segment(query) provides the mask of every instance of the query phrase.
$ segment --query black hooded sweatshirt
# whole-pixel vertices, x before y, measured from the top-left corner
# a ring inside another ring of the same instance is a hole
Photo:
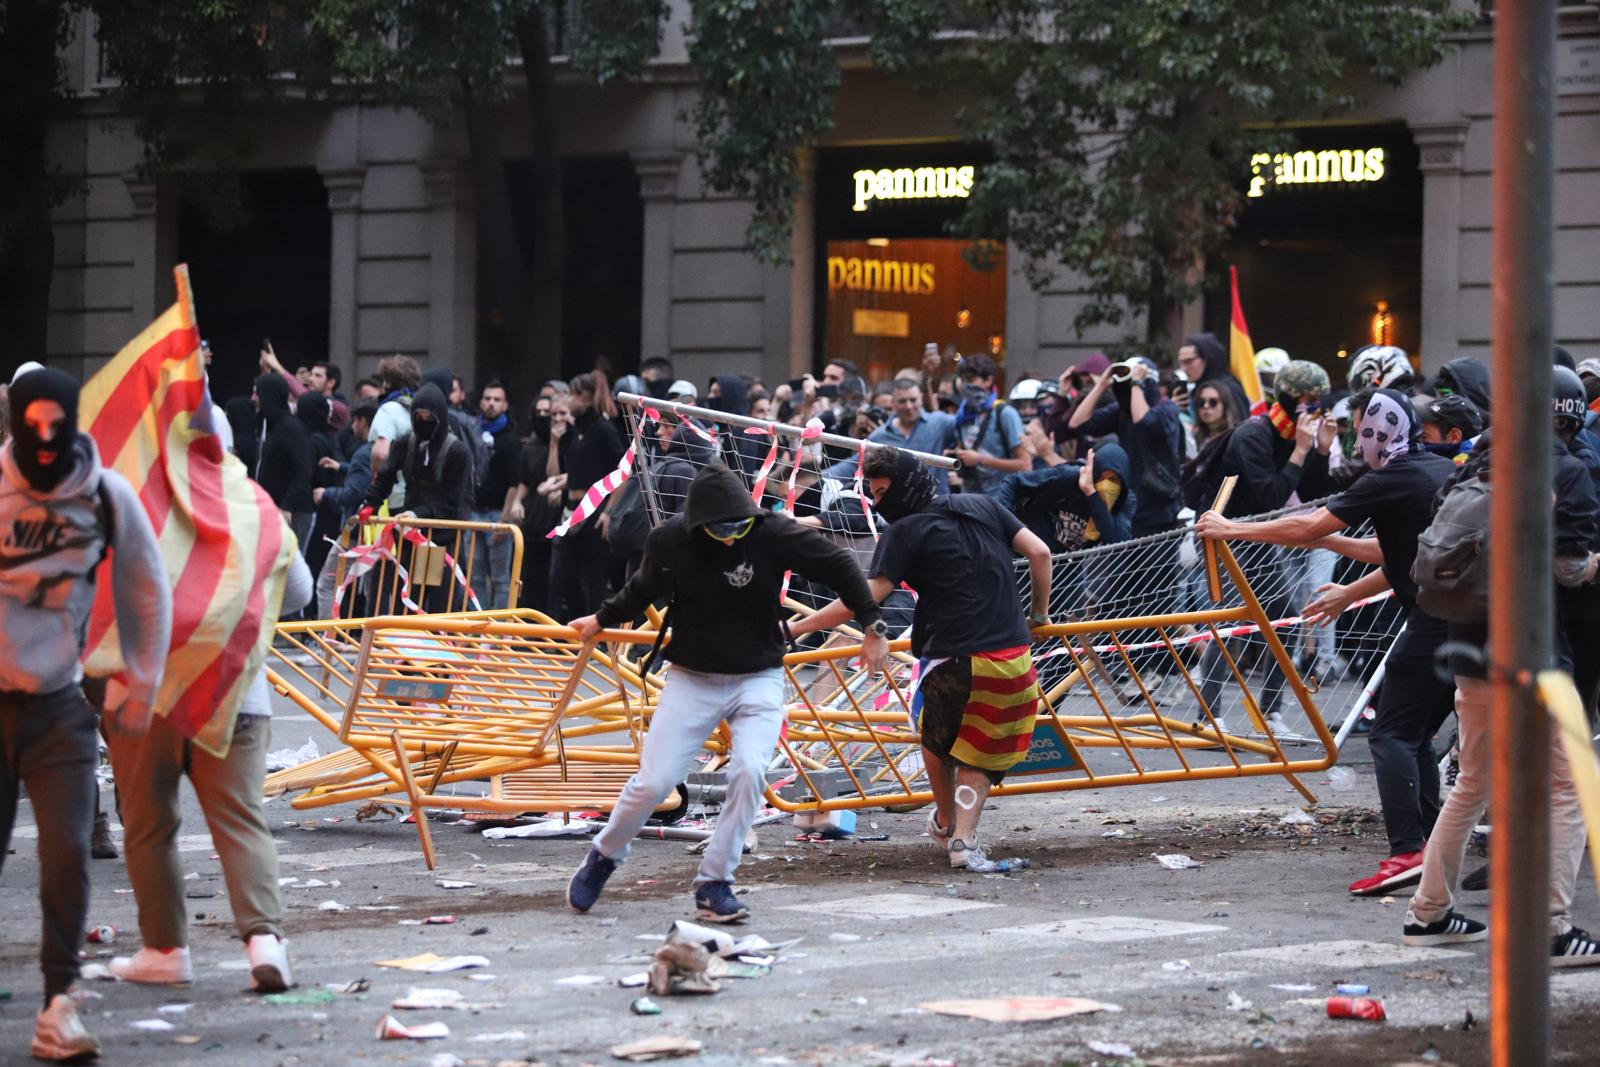
[[[319,461],[324,458],[340,458],[337,444],[330,428],[331,404],[323,394],[307,390],[296,399],[295,415],[306,427],[310,437],[312,460],[312,488],[339,485],[342,480],[337,469],[323,468]]]
[[[412,512],[421,519],[469,520],[472,488],[472,457],[467,447],[449,431],[446,399],[436,386],[429,384],[418,390],[413,397],[411,411],[414,421],[420,411],[434,415],[434,425],[431,435],[421,440],[415,430],[395,444],[383,469],[375,473],[363,505],[375,509],[389,497],[400,474],[406,479],[403,510]]]
[[[1242,384],[1232,373],[1228,350],[1212,332],[1202,332],[1185,338],[1183,344],[1195,347],[1197,354],[1204,360],[1205,369],[1200,381],[1192,384],[1196,387],[1205,383],[1215,383],[1230,390],[1234,394],[1238,411],[1246,414],[1251,411],[1252,403]]]
[[[290,409],[288,385],[281,375],[271,373],[260,376],[254,383],[265,433],[258,457],[255,478],[280,509],[292,513],[306,513],[313,511],[312,478],[314,464],[311,435],[306,425]]]
[[[1473,402],[1482,414],[1487,426],[1490,414],[1489,369],[1483,361],[1473,357],[1458,357],[1443,365],[1437,375],[1435,382],[1435,390],[1442,388],[1465,397]]]
[[[748,674],[781,666],[786,645],[779,620],[785,614],[778,599],[784,573],[790,569],[838,593],[864,627],[882,617],[853,554],[819,532],[780,515],[757,508],[740,478],[722,465],[704,468],[691,484],[685,512],[650,531],[642,563],[623,589],[607,600],[596,615],[603,626],[613,627],[637,618],[651,602],[671,597],[671,638],[661,655],[681,668],[704,673]],[[713,539],[701,528],[706,524],[750,517],[755,521],[749,533],[727,546]]]

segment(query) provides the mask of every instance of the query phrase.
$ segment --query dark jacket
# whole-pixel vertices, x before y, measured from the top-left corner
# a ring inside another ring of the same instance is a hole
[[[288,385],[279,374],[264,374],[257,379],[255,387],[265,431],[258,458],[255,478],[280,509],[293,513],[304,513],[313,511],[312,482],[314,461],[310,431],[290,410]]]
[[[231,399],[223,406],[233,437],[233,450],[235,454],[252,474],[257,470],[260,454],[262,419],[248,395]]]
[[[692,484],[684,514],[653,529],[646,543],[642,564],[623,588],[603,604],[597,615],[603,626],[615,626],[636,618],[652,601],[671,598],[671,639],[662,652],[666,659],[688,670],[710,673],[746,674],[781,666],[785,648],[779,593],[786,570],[793,570],[839,593],[864,626],[880,618],[880,611],[852,554],[820,533],[783,516],[757,508],[739,476],[717,464],[700,472]],[[746,517],[755,521],[747,535],[727,546],[705,535],[704,524]]]
[[[990,495],[1016,515],[1055,552],[1067,552],[1126,541],[1132,537],[1131,519],[1139,505],[1136,492],[1132,488],[1132,467],[1126,452],[1116,444],[1103,444],[1095,449],[1095,478],[1098,483],[1108,473],[1115,473],[1124,487],[1114,506],[1108,509],[1100,495],[1085,496],[1078,485],[1081,464],[1064,464],[1007,475]],[[1088,522],[1092,521],[1098,536],[1093,541],[1086,538]]]
[[[590,486],[601,480],[615,468],[625,451],[623,440],[615,424],[591,407],[576,418],[562,439],[562,467],[568,476],[567,493],[569,502],[577,502]]]
[[[515,427],[508,419],[501,429],[489,435],[493,443],[484,442],[489,451],[489,458],[482,477],[477,483],[475,505],[478,511],[498,511],[504,508],[507,491],[519,483],[522,463],[522,444]],[[479,433],[480,441],[485,434],[480,418]]]
[[[1295,441],[1281,437],[1266,416],[1253,416],[1235,429],[1228,440],[1222,463],[1222,476],[1239,475],[1226,512],[1229,517],[1250,516],[1283,508],[1297,491],[1302,501],[1314,500],[1330,491],[1327,457],[1313,448],[1302,466],[1290,463]]]
[[[1575,587],[1560,587],[1557,594],[1560,617],[1564,620],[1591,622],[1600,618],[1600,581]],[[1600,498],[1600,453],[1593,448],[1588,439],[1594,435],[1584,431],[1574,438],[1568,449],[1571,456],[1585,471],[1589,477],[1591,490]],[[1562,460],[1558,451],[1556,478],[1558,502],[1561,498],[1563,471],[1572,468]],[[1596,515],[1594,524],[1595,532],[1587,547],[1589,551],[1600,551],[1600,515]],[[1582,501],[1581,492],[1573,488],[1567,491],[1568,497],[1575,501]],[[1576,544],[1569,544],[1569,550],[1563,554],[1577,556]],[[1581,653],[1587,655],[1600,654],[1600,650],[1591,649]],[[1558,503],[1558,521],[1561,512]],[[1574,654],[1581,654],[1575,648]]]
[[[296,398],[295,415],[306,427],[310,438],[312,456],[312,486],[324,488],[340,484],[339,471],[319,465],[322,458],[341,459],[336,442],[330,428],[331,406],[328,399],[322,394],[308,391]]]
[[[387,464],[373,479],[365,497],[364,506],[376,508],[389,497],[399,476],[403,473],[406,483],[402,510],[413,512],[419,518],[469,520],[472,487],[470,451],[449,431],[447,406],[442,393],[432,384],[421,387],[413,398],[411,410],[414,418],[419,411],[430,411],[435,417],[435,425],[430,438],[420,441],[415,431],[392,446]]]
[[[1131,480],[1124,476],[1124,485],[1137,493],[1138,512],[1132,515],[1133,527],[1142,535],[1162,531],[1173,526],[1182,504],[1179,491],[1179,478],[1183,460],[1181,413],[1174,402],[1160,398],[1158,384],[1148,377],[1143,384],[1149,408],[1144,418],[1135,424],[1131,412],[1131,382],[1114,385],[1114,402],[1097,408],[1082,428],[1088,437],[1100,437],[1115,433],[1131,472]]]
[[[1459,357],[1444,363],[1435,380],[1435,390],[1442,388],[1466,397],[1476,405],[1488,424],[1490,413],[1489,367],[1483,361],[1473,357]]]
[[[1202,332],[1185,338],[1183,343],[1194,347],[1205,363],[1205,369],[1199,382],[1193,383],[1195,387],[1205,383],[1214,383],[1231,390],[1240,412],[1247,414],[1252,410],[1252,403],[1242,384],[1232,373],[1230,356],[1227,347],[1211,332]]]
[[[371,464],[372,446],[370,442],[361,442],[345,467],[342,482],[325,489],[322,504],[323,508],[336,514],[340,524],[356,511],[362,503],[372,483],[372,469]]]

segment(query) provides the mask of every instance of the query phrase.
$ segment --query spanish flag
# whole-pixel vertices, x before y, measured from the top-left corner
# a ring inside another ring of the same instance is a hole
[[[1265,400],[1259,374],[1255,364],[1255,350],[1252,343],[1240,300],[1236,267],[1230,266],[1231,298],[1230,343],[1230,370],[1243,386],[1251,402],[1251,414],[1259,414],[1265,410]]]
[[[243,464],[225,449],[213,425],[213,409],[203,369],[187,268],[175,268],[179,300],[82,387],[79,423],[96,441],[103,463],[123,475],[139,495],[157,535],[173,591],[173,629],[170,652],[155,710],[204,750],[220,757],[226,754],[247,685],[265,659],[273,636],[295,541],[271,499],[249,476]],[[122,667],[109,581],[99,584],[86,640],[85,669],[90,675],[115,677]]]

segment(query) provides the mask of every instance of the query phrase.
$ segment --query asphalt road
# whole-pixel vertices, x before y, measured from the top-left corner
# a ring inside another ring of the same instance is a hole
[[[294,811],[281,798],[267,805],[282,863],[293,966],[303,994],[368,979],[365,993],[332,992],[326,1003],[269,1003],[252,994],[204,822],[187,792],[184,825],[196,982],[184,989],[93,982],[84,1018],[106,1047],[105,1063],[136,1065],[426,1064],[447,1053],[469,1064],[612,1064],[611,1046],[651,1036],[682,1035],[702,1042],[699,1064],[1082,1064],[1126,1061],[1119,1044],[1147,1063],[1484,1063],[1487,1045],[1486,946],[1408,950],[1398,941],[1405,899],[1351,900],[1343,887],[1385,855],[1366,746],[1356,739],[1345,756],[1356,777],[1348,790],[1312,775],[1329,823],[1283,824],[1302,801],[1280,780],[1227,781],[996,800],[984,821],[992,854],[1030,856],[1034,869],[1011,877],[954,873],[921,833],[923,815],[864,814],[858,833],[888,835],[883,842],[799,843],[788,821],[763,827],[740,881],[754,914],[746,929],[773,942],[802,938],[765,977],[726,981],[716,996],[661,998],[661,1016],[635,1016],[617,979],[641,970],[675,919],[692,918],[689,884],[696,863],[682,842],[643,841],[589,916],[567,910],[561,890],[587,845],[580,839],[488,841],[470,827],[434,822],[439,870],[424,870],[412,825],[355,820],[353,807]],[[31,815],[25,804],[0,883],[0,990],[0,1062],[24,1062],[38,993],[36,878]],[[1106,1009],[1054,1022],[993,1023],[936,1014],[918,1006],[932,1000],[1016,995],[1091,997]],[[1561,1060],[1590,1063],[1600,983],[1600,969],[1560,973],[1551,983]],[[474,1010],[393,1011],[404,1023],[443,1021],[451,1036],[435,1041],[377,1040],[377,1021],[413,986],[459,990]],[[133,901],[122,861],[96,861],[91,922],[119,927],[118,953],[138,947]],[[1336,982],[1365,982],[1387,1007],[1387,1023],[1328,1020],[1323,1004]],[[428,976],[375,965],[425,952],[487,956],[487,968]],[[330,746],[329,734],[280,701],[273,747]],[[1581,926],[1600,927],[1593,881],[1585,864],[1576,916]],[[1185,853],[1204,866],[1169,871],[1153,855]],[[1488,894],[1465,894],[1463,911],[1485,916]],[[453,914],[450,925],[407,925],[407,920]],[[147,1020],[170,1022],[172,1030],[138,1029]]]

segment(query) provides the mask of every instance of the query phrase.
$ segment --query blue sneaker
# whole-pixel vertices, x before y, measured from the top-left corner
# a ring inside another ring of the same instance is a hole
[[[616,863],[602,854],[595,848],[591,846],[583,863],[570,880],[566,897],[568,904],[578,912],[587,912],[597,901],[607,881],[617,867]]]
[[[750,916],[749,910],[734,895],[728,882],[709,882],[696,888],[695,899],[698,919],[709,922],[728,924],[741,922]]]

